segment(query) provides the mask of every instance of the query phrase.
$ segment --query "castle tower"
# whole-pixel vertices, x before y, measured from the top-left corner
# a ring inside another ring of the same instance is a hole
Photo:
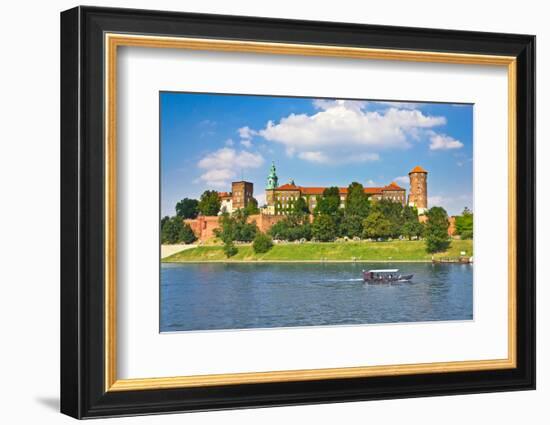
[[[420,166],[416,166],[409,172],[410,186],[410,190],[408,200],[408,205],[416,207],[419,215],[424,213],[428,210],[427,189],[427,180],[428,172]]]
[[[253,197],[253,183],[244,181],[237,182],[232,182],[232,205],[234,211],[241,208],[245,208]]]
[[[266,189],[266,202],[267,206],[274,206],[274,193],[278,186],[278,177],[276,173],[276,168],[273,162],[272,163],[269,175],[268,174]]]

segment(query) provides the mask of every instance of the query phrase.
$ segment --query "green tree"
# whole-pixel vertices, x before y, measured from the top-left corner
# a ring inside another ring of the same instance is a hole
[[[178,223],[181,219],[174,220],[174,218],[170,218],[167,220],[165,220],[161,230],[161,240],[163,244],[174,244],[178,242],[178,239],[180,227]]]
[[[416,207],[408,206],[404,206],[402,210],[403,223],[404,222],[413,221],[418,221],[418,211]]]
[[[161,224],[160,228],[162,229],[163,228],[165,224],[170,218],[169,216],[165,216],[163,217],[162,217],[161,221],[160,225]]]
[[[224,254],[225,254],[227,258],[229,258],[237,254],[238,252],[238,250],[233,241],[229,241],[224,243],[223,248]]]
[[[271,237],[267,234],[261,232],[257,232],[252,245],[253,249],[255,253],[265,253],[269,251],[273,246],[273,242]]]
[[[384,215],[381,211],[377,210],[373,210],[367,217],[363,222],[363,237],[368,238],[385,238],[389,237],[392,233],[392,223]]]
[[[269,229],[268,233],[275,239],[291,241],[303,239],[310,240],[312,236],[311,233],[311,225],[309,222],[308,216],[303,216],[289,215],[282,220],[276,223]]]
[[[415,207],[405,206],[402,211],[402,222],[400,231],[401,235],[406,236],[409,240],[413,237],[420,237],[424,230],[423,224],[419,222],[417,210]]]
[[[184,223],[183,218],[175,216],[167,219],[162,226],[161,231],[161,240],[163,244],[171,244],[182,243],[189,244],[195,241],[196,237],[193,232],[190,226],[186,223]]]
[[[339,228],[339,232],[340,236],[346,236],[350,238],[361,237],[363,232],[363,219],[360,215],[344,214],[341,221]]]
[[[258,207],[258,202],[255,198],[251,198],[244,209],[246,214],[248,215],[252,215],[259,214],[260,211]]]
[[[247,242],[251,242],[254,238],[258,229],[255,223],[248,223],[247,221],[248,217],[244,210],[238,210],[232,215],[225,213],[219,216],[219,228],[214,231],[216,236],[222,240],[225,243],[236,241]]]
[[[218,220],[219,226],[217,229],[214,229],[214,234],[225,243],[232,242],[234,241],[236,236],[235,221],[228,213],[224,212],[220,216]]]
[[[407,221],[403,224],[401,231],[402,235],[406,237],[410,240],[413,237],[421,237],[424,231],[424,225],[418,221],[418,218],[417,220],[413,220]]]
[[[426,250],[431,253],[444,251],[450,246],[450,240],[448,234],[448,229],[449,225],[447,213],[443,207],[433,207],[428,210],[427,216],[428,220],[425,228]]]
[[[198,209],[200,213],[204,216],[213,216],[217,215],[220,210],[221,202],[217,191],[213,191],[207,190],[201,195],[200,200],[198,204]]]
[[[321,214],[316,216],[315,217],[312,226],[312,236],[317,240],[322,242],[333,241],[337,236],[337,227],[334,220],[330,215]]]
[[[324,189],[322,197],[319,199],[315,208],[315,213],[317,214],[334,215],[339,211],[340,207],[340,195],[338,187],[330,187]]]
[[[455,219],[455,234],[460,235],[461,239],[473,239],[473,214],[471,210],[465,207],[463,211],[461,216],[457,216]]]
[[[298,215],[308,215],[310,212],[307,204],[304,198],[300,197],[294,202],[291,214]]]
[[[233,213],[232,218],[235,223],[235,240],[243,242],[252,242],[258,230],[255,222],[248,223],[248,215],[246,210],[238,210]]]
[[[194,233],[191,228],[187,223],[183,223],[179,233],[179,240],[185,244],[189,244],[193,243],[197,239]]]
[[[396,237],[400,235],[402,230],[402,227],[405,221],[404,213],[404,208],[402,204],[398,202],[394,202],[386,199],[382,199],[375,203],[370,209],[379,211],[390,224],[390,230],[388,236]],[[406,214],[409,215],[409,212]]]
[[[199,212],[198,208],[199,202],[195,199],[185,198],[177,202],[175,208],[177,216],[187,219],[192,219],[196,218]]]
[[[363,185],[357,182],[353,182],[348,186],[345,207],[345,215],[357,215],[363,218],[367,217],[369,213],[370,206],[370,202],[367,195],[365,194]]]

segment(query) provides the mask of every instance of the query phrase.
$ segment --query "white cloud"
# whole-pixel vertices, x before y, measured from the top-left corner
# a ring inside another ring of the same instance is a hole
[[[410,146],[409,139],[414,137],[419,129],[429,129],[446,123],[445,117],[424,115],[421,111],[390,108],[382,112],[377,111],[371,112],[363,110],[366,102],[334,100],[315,100],[314,105],[320,111],[311,115],[303,114],[291,114],[277,122],[269,121],[264,129],[252,132],[270,141],[282,144],[289,155],[297,155],[304,160],[319,163],[339,163],[372,161],[378,159],[377,151],[392,148],[404,149]],[[245,126],[242,130],[244,134],[250,134],[250,129]]]
[[[237,131],[241,139],[240,142],[241,145],[249,149],[252,147],[252,142],[251,140],[253,136],[257,135],[256,131],[251,129],[247,126],[238,129]]]
[[[370,179],[371,180],[366,181],[365,186],[368,187],[379,187],[380,185],[376,182],[374,180]]]
[[[326,163],[330,160],[329,159],[325,154],[319,151],[306,151],[298,154],[298,156],[302,159],[312,162],[319,163]]]
[[[321,164],[337,164],[360,163],[370,161],[376,161],[380,159],[379,155],[376,153],[367,153],[352,155],[339,155],[337,158],[328,156],[326,153],[319,151],[306,151],[298,153],[298,157],[307,161],[316,163]],[[295,153],[291,151],[287,151],[287,155],[291,156]]]
[[[229,138],[229,139],[226,140],[225,143],[226,146],[232,146],[234,145],[234,141],[233,140]]]
[[[404,102],[384,101],[378,101],[375,103],[392,107],[399,109],[417,109],[421,104],[413,102]]]
[[[409,176],[400,176],[396,177],[392,180],[399,184],[406,185],[404,184],[409,184],[410,182]]]
[[[227,187],[230,183],[238,174],[241,170],[248,169],[257,168],[263,165],[264,159],[262,155],[258,153],[254,153],[246,151],[238,151],[231,148],[225,147],[208,154],[198,162],[198,167],[204,171],[196,181],[205,183],[208,186],[219,188]]]
[[[246,147],[247,148],[251,148],[252,146],[252,142],[249,140],[245,139],[240,141],[240,144]]]
[[[464,146],[460,141],[453,138],[453,137],[442,134],[437,134],[435,133],[430,136],[430,150],[443,150],[458,149]]]
[[[239,136],[243,139],[250,139],[255,135],[257,135],[257,132],[251,129],[247,126],[240,128],[237,130],[239,134]]]
[[[214,169],[206,172],[202,174],[199,178],[194,181],[197,183],[205,183],[209,186],[217,188],[224,188],[229,184],[231,179],[235,176],[235,171],[228,169]]]
[[[331,108],[341,106],[351,110],[359,111],[365,108],[369,104],[366,101],[350,100],[324,99],[315,99],[313,102],[313,106],[317,109],[323,110],[327,110]]]

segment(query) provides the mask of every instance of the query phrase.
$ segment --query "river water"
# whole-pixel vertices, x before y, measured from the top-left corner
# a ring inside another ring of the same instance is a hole
[[[160,308],[160,332],[305,326],[390,323],[430,321],[469,320],[473,319],[473,264],[460,264],[401,263],[397,264],[341,263],[271,263],[257,264],[251,263],[229,264],[218,263],[198,264],[172,264],[161,264]],[[364,284],[362,277],[362,269],[399,268],[402,274],[415,273],[412,282],[385,284]]]

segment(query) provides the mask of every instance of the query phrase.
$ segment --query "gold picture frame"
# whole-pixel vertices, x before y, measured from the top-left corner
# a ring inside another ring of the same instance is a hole
[[[341,47],[257,42],[118,34],[106,33],[105,38],[105,70],[107,83],[105,87],[106,111],[105,145],[107,170],[105,193],[106,214],[105,253],[106,272],[105,279],[105,336],[105,391],[144,390],[204,386],[227,385],[341,378],[382,376],[504,369],[516,367],[516,262],[516,184],[516,135],[515,128],[516,106],[516,58],[511,56],[500,56],[420,51]],[[383,60],[495,66],[506,67],[508,75],[508,191],[509,207],[508,212],[509,234],[508,273],[508,358],[502,359],[354,367],[242,373],[133,379],[117,379],[116,368],[116,176],[116,136],[117,52],[119,47],[139,47],[268,54],[316,56],[350,58],[361,60]]]

